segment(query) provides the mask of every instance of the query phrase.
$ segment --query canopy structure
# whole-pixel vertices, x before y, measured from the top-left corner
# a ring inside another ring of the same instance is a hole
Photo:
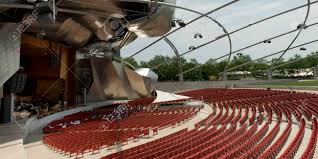
[[[152,102],[155,103],[160,103],[169,101],[173,101],[180,100],[189,99],[190,97],[179,95],[171,93],[161,91],[157,90],[156,91],[157,96],[156,99]]]

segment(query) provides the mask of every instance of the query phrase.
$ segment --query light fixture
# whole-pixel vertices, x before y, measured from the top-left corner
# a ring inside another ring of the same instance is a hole
[[[202,34],[198,33],[197,32],[194,36],[194,38],[201,38],[202,39],[203,38]]]
[[[187,24],[181,19],[178,19],[174,20],[180,27],[185,27]]]
[[[195,46],[191,46],[190,45],[189,50],[195,50],[197,48]]]

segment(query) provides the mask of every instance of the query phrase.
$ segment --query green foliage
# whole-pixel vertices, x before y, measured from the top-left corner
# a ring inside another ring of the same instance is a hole
[[[269,61],[264,59],[255,61],[248,55],[238,54],[232,58],[228,66],[228,69],[241,65],[248,62],[248,64],[241,66],[233,71],[247,71],[251,72],[253,77],[258,78],[265,78],[266,70],[272,67],[277,66],[281,66],[274,70],[281,76],[286,76],[287,71],[287,75],[291,75],[300,71],[300,69],[310,68],[318,65],[318,52],[314,52],[304,57],[297,54],[293,57],[287,60],[282,59],[274,58]],[[212,59],[207,60],[206,64],[201,64],[195,59],[186,60],[182,56],[181,60],[183,72],[195,67],[200,66],[199,68],[185,74],[184,75],[184,79],[193,81],[198,80],[208,80],[212,77],[221,78],[219,73],[223,72],[227,64],[227,59],[223,59],[222,61],[216,61]],[[159,75],[159,81],[174,81],[178,80],[177,74],[179,74],[179,62],[174,58],[166,56],[158,55],[147,62],[142,61],[138,64],[135,59],[129,59],[128,62],[137,67],[153,68],[151,69]],[[293,62],[289,64],[285,62]]]

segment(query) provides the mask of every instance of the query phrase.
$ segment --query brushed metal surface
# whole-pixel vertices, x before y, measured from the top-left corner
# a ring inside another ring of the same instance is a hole
[[[120,9],[116,4],[116,1],[118,0],[64,0],[58,5],[61,7],[69,9],[81,10],[92,11],[102,12],[103,14],[111,16],[124,17],[122,16],[126,15],[126,12]]]
[[[109,21],[101,20],[103,19],[96,17],[98,16],[90,15],[86,15],[81,17],[81,24],[88,28],[92,31],[93,31],[96,36],[101,40],[107,41],[113,38],[114,32],[111,28]]]
[[[143,76],[141,76],[134,71],[126,67],[124,69],[126,74],[127,74],[128,79],[131,86],[139,95],[143,97],[148,96],[150,92],[147,90]]]
[[[58,37],[58,38],[71,45],[75,47],[81,47],[85,45],[88,41],[91,36],[91,32],[80,24],[70,18],[63,22],[56,34]]]
[[[20,63],[20,55],[21,35],[17,32],[16,28],[18,28],[18,24],[14,24],[10,23],[12,24],[5,24],[0,26],[0,33],[1,37],[0,38],[0,86],[1,86],[13,75],[18,71]]]
[[[147,95],[147,94],[143,95],[137,94],[139,93],[135,91],[132,86],[129,80],[128,81],[129,77],[128,74],[126,74],[125,70],[127,69],[129,69],[122,64],[114,61],[113,60],[113,65],[119,77],[122,82],[123,88],[124,88],[127,95],[128,100],[129,99],[133,99],[143,97]]]
[[[157,82],[158,80],[158,75],[150,69],[148,68],[139,68],[135,70],[136,73],[142,76],[151,78],[154,82]]]
[[[48,39],[56,41],[61,41],[66,43],[74,47],[80,47],[84,46],[88,42],[92,35],[92,32],[85,27],[83,26],[79,23],[75,21],[71,18],[69,18],[64,21],[60,22],[57,22],[53,24],[44,24],[34,23],[25,31],[32,33],[45,32],[45,37]]]
[[[172,27],[172,22],[174,14],[175,9],[171,7],[165,6],[160,6],[155,13],[150,16],[148,20],[144,20],[140,22],[132,23],[129,24],[128,29],[133,32],[139,37],[154,37],[161,36],[170,31]],[[176,0],[165,0],[165,2],[173,4],[176,4]]]
[[[93,92],[97,95],[99,99],[103,100],[110,99],[134,99],[142,97],[146,97],[150,95],[154,88],[154,80],[149,77],[140,75],[134,71],[120,63],[113,61],[109,58],[99,58],[91,57],[91,63],[94,80],[94,82],[91,88]]]
[[[98,94],[101,99],[109,99],[120,98],[124,99],[128,98],[128,96],[123,85],[123,83],[120,78],[111,60],[112,59],[104,58],[96,58],[92,57],[91,59],[91,63],[94,80],[94,83],[97,90]]]
[[[148,68],[138,68],[140,69],[136,69],[135,72],[140,75],[144,77],[144,82],[147,89],[147,91],[151,93],[155,89],[155,85],[158,81],[158,75],[150,69]]]

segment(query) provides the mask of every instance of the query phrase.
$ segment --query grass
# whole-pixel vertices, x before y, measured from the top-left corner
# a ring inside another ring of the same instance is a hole
[[[302,81],[294,82],[280,83],[266,84],[266,86],[272,86],[270,85],[277,86],[318,86],[318,80],[304,80]]]

